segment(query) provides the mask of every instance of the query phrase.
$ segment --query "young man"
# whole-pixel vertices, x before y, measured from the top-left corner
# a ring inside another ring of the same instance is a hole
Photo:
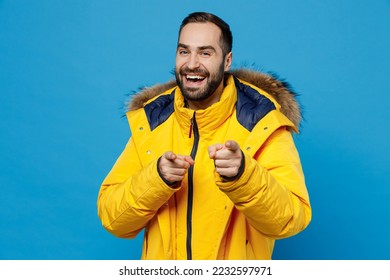
[[[146,89],[135,96],[130,103],[127,115],[132,135],[123,152],[102,184],[98,199],[98,214],[105,228],[117,237],[132,238],[144,229],[143,259],[271,259],[275,240],[295,235],[307,227],[311,219],[311,207],[298,154],[293,141],[292,132],[296,131],[300,118],[299,108],[292,93],[286,85],[267,75],[243,69],[229,72],[232,61],[232,36],[229,26],[217,16],[206,13],[193,13],[183,20],[179,33],[177,48],[175,73],[177,85],[173,82]]]

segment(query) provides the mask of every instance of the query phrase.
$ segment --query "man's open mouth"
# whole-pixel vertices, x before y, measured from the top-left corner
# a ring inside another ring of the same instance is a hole
[[[206,78],[205,76],[190,74],[186,74],[188,75],[184,75],[185,79],[186,79],[188,84],[191,85],[198,85],[202,83]]]

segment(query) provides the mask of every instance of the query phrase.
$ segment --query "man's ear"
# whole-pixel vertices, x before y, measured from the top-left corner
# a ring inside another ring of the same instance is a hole
[[[225,72],[229,71],[232,63],[232,56],[233,56],[232,52],[229,52],[225,57],[225,63],[224,63],[225,65],[224,70]]]

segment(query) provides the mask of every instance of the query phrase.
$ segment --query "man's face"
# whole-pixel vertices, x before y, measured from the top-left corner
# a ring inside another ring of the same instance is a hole
[[[189,23],[182,28],[179,38],[176,56],[176,62],[175,73],[176,79],[184,97],[189,101],[204,101],[210,98],[216,91],[218,99],[223,89],[223,84],[224,72],[229,70],[231,62],[231,52],[224,57],[220,42],[221,32],[219,28],[214,23]],[[211,103],[218,101],[219,100],[215,100]]]

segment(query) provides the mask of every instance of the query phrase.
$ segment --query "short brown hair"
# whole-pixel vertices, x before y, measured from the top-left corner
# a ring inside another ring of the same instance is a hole
[[[224,55],[228,54],[232,50],[232,46],[233,40],[232,33],[228,24],[220,18],[217,16],[213,14],[204,12],[196,12],[189,14],[182,22],[180,26],[179,33],[179,38],[182,28],[189,23],[205,23],[210,22],[216,25],[220,28],[221,32],[221,36],[220,40],[221,42],[221,46]]]

